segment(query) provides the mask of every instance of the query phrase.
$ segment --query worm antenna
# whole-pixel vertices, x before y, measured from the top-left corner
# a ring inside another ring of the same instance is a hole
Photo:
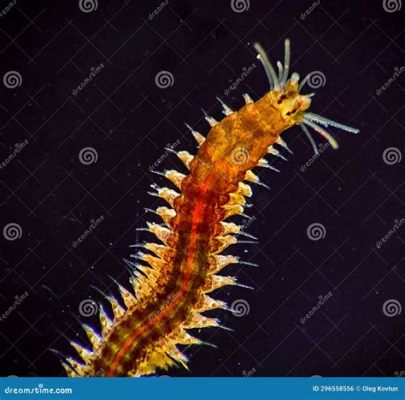
[[[311,73],[308,73],[303,79],[300,84],[298,88],[298,91],[299,93],[305,84],[309,79],[311,75]]]
[[[278,74],[278,78],[280,82],[281,83],[283,75],[283,64],[279,61],[277,61]]]
[[[285,39],[285,57],[284,62],[283,75],[281,80],[281,84],[284,86],[288,78],[289,69],[290,65],[291,49],[290,45],[290,41],[287,37],[287,39]]]
[[[300,126],[303,131],[307,137],[312,147],[315,154],[316,155],[320,154],[319,153],[316,143],[307,127],[303,124],[301,122]]]
[[[302,121],[302,124],[304,124],[312,128],[316,131],[322,136],[327,139],[330,144],[334,149],[338,149],[338,147],[339,147],[337,142],[333,137],[332,135],[315,123],[305,119],[305,117]]]
[[[317,122],[326,127],[330,125],[345,131],[353,133],[358,133],[359,131],[360,130],[343,124],[341,124],[329,119],[313,113],[307,112],[305,112],[304,115],[305,119],[313,122]]]
[[[258,53],[258,59],[260,59],[264,69],[270,85],[270,89],[273,90],[280,90],[280,83],[279,81],[276,73],[273,66],[269,60],[265,51],[262,46],[258,43],[254,43],[254,47]]]

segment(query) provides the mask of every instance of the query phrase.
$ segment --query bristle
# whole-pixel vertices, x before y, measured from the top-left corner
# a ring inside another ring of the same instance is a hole
[[[289,148],[287,144],[281,137],[282,136],[278,136],[277,140],[276,141],[277,145],[278,144],[284,148],[291,154],[293,154],[293,153],[290,148]]]
[[[228,116],[232,114],[233,112],[233,111],[229,106],[225,104],[223,100],[218,97],[217,98],[217,99],[221,104],[223,108],[223,111],[222,111],[224,115]]]
[[[101,343],[102,338],[100,336],[91,326],[86,324],[82,324],[82,328],[83,328],[92,346],[95,351],[99,346]]]
[[[158,224],[154,223],[147,222],[148,228],[151,233],[155,234],[156,237],[160,240],[161,240],[166,246],[168,241],[172,236],[172,231]]]
[[[200,147],[203,144],[206,139],[205,137],[198,132],[194,130],[191,126],[186,123],[185,124],[186,126],[190,131],[194,137]]]
[[[184,164],[189,170],[190,168],[191,163],[194,158],[194,156],[190,153],[186,151],[180,151],[176,153],[178,157]]]
[[[239,182],[238,185],[238,190],[235,192],[245,197],[250,197],[252,196],[252,192],[251,187],[247,184],[243,182]]]
[[[251,97],[250,98],[249,94],[245,93],[244,95],[243,93],[243,97],[245,101],[245,104],[249,104],[253,103],[253,101]]]
[[[284,160],[285,161],[287,161],[287,159],[276,149],[272,146],[271,145],[268,149],[268,153],[278,157]]]
[[[164,172],[164,176],[174,184],[177,188],[181,189],[181,184],[186,175],[182,174],[175,170],[168,170]]]
[[[203,108],[202,111],[203,111],[205,120],[208,122],[211,127],[213,127],[219,122],[213,118],[214,117],[209,116],[205,110]]]
[[[267,168],[279,173],[281,171],[276,168],[270,165],[266,159],[264,158],[260,158],[257,166],[260,167]]]

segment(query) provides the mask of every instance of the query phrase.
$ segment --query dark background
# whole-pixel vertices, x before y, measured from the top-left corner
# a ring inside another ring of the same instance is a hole
[[[397,161],[404,151],[404,73],[378,95],[377,91],[403,63],[403,10],[387,12],[382,1],[321,1],[305,19],[300,16],[314,3],[310,1],[251,1],[247,10],[235,13],[229,1],[170,1],[152,20],[148,16],[161,2],[100,0],[94,12],[81,12],[78,1],[18,1],[0,20],[1,76],[16,70],[22,78],[21,85],[11,90],[0,81],[1,161],[6,160],[18,143],[29,142],[1,171],[1,231],[10,223],[17,224],[22,237],[12,241],[1,235],[0,313],[7,311],[26,290],[29,296],[0,323],[0,371],[2,375],[63,375],[63,370],[50,348],[74,354],[61,333],[86,340],[74,316],[97,325],[97,317],[80,317],[79,304],[89,298],[100,301],[103,297],[89,285],[115,291],[108,274],[126,284],[128,276],[121,259],[131,254],[128,246],[149,236],[134,229],[155,218],[142,209],[156,206],[160,201],[147,195],[150,182],[164,182],[148,168],[165,154],[164,146],[180,141],[176,149],[195,152],[196,145],[182,122],[186,121],[205,134],[208,129],[200,108],[221,119],[220,106],[215,98],[219,95],[234,109],[241,108],[245,91],[257,100],[269,87],[251,45],[256,40],[263,44],[273,61],[283,58],[283,39],[289,36],[292,42],[292,69],[303,75],[318,70],[325,76],[325,85],[317,90],[311,110],[362,130],[356,135],[331,129],[340,144],[339,151],[328,150],[307,169],[300,168],[313,156],[310,145],[298,127],[283,135],[294,152],[287,162],[274,160],[281,174],[259,169],[258,174],[272,189],[254,188],[253,207],[246,211],[256,218],[247,231],[259,238],[260,245],[235,245],[229,252],[259,264],[260,268],[240,266],[227,269],[256,290],[233,288],[219,291],[216,296],[229,302],[243,300],[250,312],[240,318],[226,312],[213,313],[235,331],[207,330],[196,335],[217,344],[218,348],[190,348],[190,371],[172,369],[168,375],[193,376],[352,376],[389,376],[405,374],[404,312],[399,314],[405,291],[404,224],[378,249],[375,243],[393,228],[395,219],[405,218],[403,162],[384,162],[383,152],[392,147]],[[155,84],[155,76],[162,70],[172,73],[173,85],[163,90]],[[80,162],[79,152],[89,146],[97,152],[97,161],[87,166]],[[325,238],[314,241],[307,236],[307,229],[313,222],[323,225]],[[105,218],[77,248],[71,244],[101,215]],[[258,65],[228,96],[223,93],[254,61]],[[72,92],[101,62],[105,67],[76,96]],[[333,295],[304,325],[300,320],[330,291]],[[172,154],[156,168],[182,167]],[[382,310],[388,300],[394,307],[393,316]],[[10,1],[2,1],[2,11]]]

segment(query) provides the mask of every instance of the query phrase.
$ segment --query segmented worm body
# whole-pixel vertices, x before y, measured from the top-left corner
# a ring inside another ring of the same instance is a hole
[[[154,212],[161,217],[163,224],[148,223],[146,229],[157,237],[160,243],[146,243],[133,246],[144,248],[147,252],[139,251],[134,257],[143,264],[127,262],[131,270],[130,281],[133,292],[119,285],[122,301],[118,301],[114,296],[107,296],[113,311],[112,317],[100,306],[101,333],[85,324],[85,330],[91,343],[91,349],[71,340],[80,358],[72,357],[65,358],[62,363],[69,376],[140,376],[154,374],[180,364],[187,368],[188,358],[179,350],[178,345],[196,345],[207,344],[189,333],[189,329],[221,326],[219,320],[203,315],[205,311],[221,308],[229,311],[226,303],[211,297],[210,293],[226,285],[240,285],[235,277],[217,274],[229,264],[249,264],[232,255],[220,255],[227,247],[238,242],[237,235],[247,235],[238,224],[226,221],[230,217],[244,214],[245,199],[252,195],[250,183],[262,183],[251,170],[256,167],[272,168],[264,158],[267,154],[284,158],[278,149],[289,149],[280,134],[294,125],[301,125],[317,153],[316,147],[308,128],[312,128],[326,138],[333,147],[337,149],[337,141],[323,128],[330,125],[353,133],[357,130],[308,112],[312,96],[299,94],[307,78],[298,85],[299,77],[295,72],[289,78],[290,48],[288,38],[285,42],[285,64],[278,63],[277,74],[260,45],[255,45],[270,83],[270,91],[255,103],[245,94],[245,105],[235,113],[221,101],[225,116],[220,122],[206,115],[211,128],[206,138],[190,128],[200,148],[195,156],[185,151],[175,152],[189,170],[188,176],[171,169],[163,173],[179,190],[151,185],[156,192],[150,193],[165,200],[170,207],[158,207]]]

